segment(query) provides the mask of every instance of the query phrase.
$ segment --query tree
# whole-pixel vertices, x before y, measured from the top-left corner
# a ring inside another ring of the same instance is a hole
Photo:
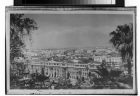
[[[90,75],[94,77],[93,81],[95,81],[95,84],[99,85],[97,86],[101,85],[103,89],[106,85],[109,85],[111,89],[111,85],[112,86],[116,86],[115,82],[118,80],[115,78],[118,78],[122,72],[123,71],[112,69],[108,66],[107,65],[106,61],[104,60],[103,60],[101,65],[97,66],[97,70],[94,71],[94,75],[96,72],[98,74],[98,78],[97,76],[93,75],[93,73]],[[116,87],[112,87],[114,88]]]
[[[63,75],[66,80],[68,76],[67,77],[68,73],[67,75],[67,69],[69,68],[65,67],[63,69]]]
[[[42,68],[41,71],[41,75],[45,76],[44,70],[46,69],[44,68]]]
[[[70,79],[70,74],[71,73],[67,72],[67,79]]]
[[[133,24],[123,24],[125,25],[121,25],[117,26],[116,30],[110,33],[110,37],[111,35],[112,37],[110,40],[110,41],[113,45],[120,53],[122,57],[123,63],[124,61],[127,62],[128,74],[131,75],[131,65],[132,67],[131,63],[133,56]]]
[[[24,40],[25,36],[27,36],[31,37],[31,34],[32,30],[36,30],[37,29],[37,25],[35,21],[32,19],[24,17],[24,14],[10,14],[10,58],[11,66],[10,68],[11,72],[10,72],[11,74],[9,75],[13,74],[11,73],[15,71],[15,68],[17,73],[16,73],[17,75],[20,70],[18,69],[21,69],[23,65],[22,64],[24,63],[17,63],[17,62],[15,63],[14,61],[15,57],[23,57],[23,58],[25,57],[23,53],[22,54],[22,50],[25,46]],[[21,64],[20,65],[20,66],[17,65]],[[10,78],[12,78],[11,76]]]
[[[89,67],[87,66],[86,65],[87,75],[88,73],[87,77],[90,78],[89,73]]]
[[[105,64],[104,65],[104,61],[103,60],[101,65],[97,67],[97,70],[93,71],[96,73],[100,76],[101,80],[106,82],[107,81],[110,79],[110,74],[108,73],[110,73],[107,68]]]
[[[32,19],[24,17],[24,14],[11,14],[10,17],[10,59],[12,63],[15,57],[20,57],[18,56],[23,57],[24,57],[24,56],[21,51],[22,51],[22,48],[25,47],[24,38],[26,36],[31,36],[31,32],[32,30],[36,30],[37,29],[37,25],[35,21]]]

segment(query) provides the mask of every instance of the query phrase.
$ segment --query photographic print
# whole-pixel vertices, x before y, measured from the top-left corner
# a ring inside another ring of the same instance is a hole
[[[136,75],[135,38],[135,26],[135,8],[101,8],[81,10],[67,9],[64,10],[60,8],[51,10],[46,8],[36,8],[8,7],[6,10],[6,86],[7,94],[136,94]]]

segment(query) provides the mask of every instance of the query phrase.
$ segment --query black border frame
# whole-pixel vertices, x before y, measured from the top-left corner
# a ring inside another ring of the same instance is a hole
[[[125,0],[115,0],[115,4],[80,4],[80,0],[75,1],[78,3],[73,3],[69,2],[66,0],[60,0],[60,3],[59,0],[14,0],[14,6],[67,6],[76,7],[77,6],[88,7],[86,6],[91,7],[124,7],[125,5]]]

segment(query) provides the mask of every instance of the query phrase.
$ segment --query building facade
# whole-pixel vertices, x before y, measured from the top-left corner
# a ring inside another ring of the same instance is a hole
[[[122,60],[120,56],[116,55],[93,55],[92,57],[92,61],[89,63],[85,63],[79,62],[80,55],[76,59],[76,56],[74,55],[67,55],[63,54],[64,50],[62,50],[61,54],[57,56],[56,53],[60,53],[59,52],[58,50],[54,51],[50,50],[51,51],[46,50],[47,53],[41,52],[36,51],[34,55],[33,53],[35,52],[30,53],[31,55],[28,54],[29,59],[28,66],[29,67],[27,67],[31,75],[33,73],[38,73],[42,74],[42,70],[45,72],[43,72],[45,76],[49,76],[51,80],[52,79],[57,79],[61,77],[66,78],[68,78],[73,81],[73,80],[77,80],[77,78],[82,78],[87,79],[89,78],[89,74],[90,70],[97,70],[97,66],[100,66],[101,64],[104,59],[107,65],[112,67],[113,68],[118,69],[120,68],[122,64]],[[48,60],[47,57],[49,57],[54,56],[53,55],[58,57],[59,58],[63,56],[69,58],[71,62],[63,61],[55,61],[52,57],[51,60]],[[80,51],[82,55],[82,51],[80,49]],[[48,55],[44,55],[48,53],[50,54]],[[54,53],[55,51],[55,55]],[[88,56],[87,58],[89,58]],[[79,54],[79,51],[78,52]],[[72,57],[74,58],[71,58]]]

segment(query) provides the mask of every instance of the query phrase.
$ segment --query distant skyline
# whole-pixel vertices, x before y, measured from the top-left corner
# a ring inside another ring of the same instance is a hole
[[[33,49],[40,49],[59,48],[69,48],[96,47],[100,47],[102,46],[109,47],[113,46],[109,43],[109,39],[111,38],[109,35],[109,33],[116,29],[117,25],[121,25],[131,23],[133,22],[133,16],[129,14],[26,14],[25,17],[28,17],[33,19],[37,22],[38,26],[38,30],[35,30],[32,35],[32,44],[30,45],[28,40],[28,42],[25,44],[29,45],[28,47],[32,48]]]

